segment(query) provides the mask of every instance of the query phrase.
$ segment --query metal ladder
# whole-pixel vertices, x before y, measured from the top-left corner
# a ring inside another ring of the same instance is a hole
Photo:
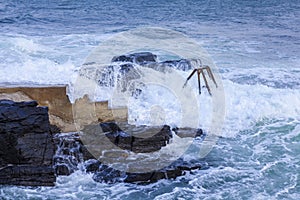
[[[197,62],[195,63],[199,66],[198,67],[194,69],[190,75],[188,77],[184,85],[183,84],[183,89],[187,84],[188,82],[197,71],[198,81],[199,94],[201,94],[201,74],[203,78],[205,83],[205,87],[207,88],[209,94],[212,95],[211,92],[210,88],[208,84],[207,79],[204,72],[206,71],[206,72],[211,80],[213,81],[217,88],[218,86],[215,79],[213,74],[209,66],[205,65],[204,67],[200,59],[194,59],[190,61],[193,62]],[[201,63],[200,64],[200,65],[197,64]]]

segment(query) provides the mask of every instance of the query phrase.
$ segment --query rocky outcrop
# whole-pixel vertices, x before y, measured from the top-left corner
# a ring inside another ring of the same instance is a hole
[[[190,61],[186,59],[170,60],[163,61],[159,62],[157,58],[157,55],[153,54],[150,52],[139,52],[137,53],[127,54],[119,56],[114,57],[111,61],[112,63],[116,63],[116,62],[120,63],[122,67],[119,69],[123,71],[127,71],[134,66],[131,64],[137,64],[146,67],[152,68],[158,71],[163,71],[165,70],[163,69],[168,67],[183,71],[187,71],[192,69],[192,65]]]
[[[53,186],[58,175],[68,175],[79,169],[84,164],[86,172],[95,174],[93,176],[95,181],[111,183],[120,181],[129,182],[152,182],[166,178],[175,178],[186,173],[184,172],[201,168],[200,164],[196,161],[187,162],[180,159],[163,169],[140,173],[132,173],[121,171],[104,164],[97,160],[88,150],[81,140],[78,133],[70,133],[52,134],[60,131],[58,128],[49,124],[48,111],[47,107],[38,107],[37,101],[21,102],[15,102],[8,100],[0,100],[0,184],[4,184],[34,186]],[[170,127],[166,125],[160,128],[154,127],[133,127],[127,124],[127,128],[134,131],[126,133],[116,123],[110,122],[106,122],[98,125],[90,126],[82,131],[96,132],[97,137],[103,136],[107,138],[106,143],[112,143],[124,151],[139,153],[146,153],[158,151],[169,143],[172,138],[172,133]],[[176,133],[189,132],[193,132],[197,134],[191,136],[199,136],[200,130],[196,131],[176,129]]]
[[[68,175],[77,170],[80,162],[84,169],[87,173],[92,173],[95,181],[100,182],[113,183],[117,182],[140,183],[148,183],[157,181],[161,179],[171,179],[183,175],[188,171],[197,170],[201,168],[201,163],[196,160],[185,161],[181,158],[161,169],[138,173],[132,173],[124,171],[121,171],[102,163],[92,155],[81,141],[79,133],[72,133],[68,134],[60,134],[55,136],[55,140],[58,148],[55,158],[55,170],[58,175]],[[111,122],[102,124],[92,127],[90,126],[82,131],[91,136],[95,133],[95,135],[100,141],[109,142],[114,144],[124,151],[139,153],[146,153],[158,151],[163,147],[166,146],[172,137],[172,134],[169,126],[164,126],[159,129],[151,127],[135,127],[136,130],[141,130],[136,134],[134,132],[124,132],[116,123]],[[201,129],[184,129],[176,128],[176,132],[182,137],[195,137],[202,136]],[[148,139],[144,133],[146,132],[153,134]],[[133,137],[138,138],[136,143],[132,143]],[[136,165],[140,166],[140,160],[136,159]],[[130,130],[134,130],[134,126],[128,125]],[[107,137],[108,141],[100,137]],[[138,137],[141,133],[144,138]],[[112,156],[108,152],[107,156]],[[187,132],[191,132],[193,134],[188,134]],[[111,152],[115,152],[113,148]],[[135,165],[134,162],[130,164]]]
[[[48,108],[50,123],[59,127],[64,132],[68,132],[77,131],[73,120],[79,120],[78,124],[88,125],[89,122],[123,121],[127,121],[127,108],[108,108],[108,101],[98,102],[91,102],[87,96],[77,99],[74,104],[71,103],[67,95],[67,85],[49,86],[38,86],[22,87],[12,87],[0,88],[0,99],[9,99],[17,102],[34,100],[37,101],[39,106],[47,106]],[[142,83],[135,82],[136,85],[127,85],[130,81],[139,78],[140,75],[133,65],[139,65],[164,72],[169,68],[186,71],[192,69],[192,66],[189,60],[183,59],[162,61],[161,63],[158,59],[158,56],[150,52],[139,52],[137,53],[127,54],[113,57],[109,66],[102,68],[85,63],[79,72],[79,75],[95,81],[102,86],[114,86],[116,81],[119,81],[123,91],[129,87],[135,87],[128,89],[132,89],[132,96],[137,97],[140,95],[145,85]],[[92,120],[89,118],[91,111],[94,112],[95,116]]]
[[[21,102],[15,102],[8,100],[0,100],[0,184],[7,184],[33,186],[53,186],[56,179],[53,168],[53,156],[55,152],[55,147],[52,139],[51,128],[49,121],[47,107],[37,107],[37,101]]]
[[[153,54],[150,52],[141,52],[137,53],[127,54],[123,55],[114,57],[111,61],[113,63],[119,62],[123,67],[120,69],[124,71],[124,68],[128,69],[134,66],[131,64],[137,64],[146,67],[152,68],[158,71],[165,71],[165,68],[169,67],[172,68],[183,71],[187,71],[192,69],[192,65],[190,61],[186,59],[170,60],[163,61],[159,62],[157,58],[157,55]]]
[[[179,159],[163,169],[153,170],[148,172],[132,173],[118,170],[102,163],[96,159],[88,150],[77,133],[52,135],[50,122],[58,126],[64,132],[76,131],[77,128],[96,137],[105,137],[100,149],[107,150],[106,145],[110,143],[117,147],[121,151],[140,154],[156,152],[168,145],[172,138],[172,131],[180,137],[198,137],[203,135],[202,129],[172,129],[166,125],[162,127],[130,127],[133,132],[127,132],[111,121],[127,121],[127,108],[120,108],[112,110],[108,108],[108,102],[91,102],[87,94],[71,104],[66,94],[66,87],[30,87],[4,88],[0,89],[0,98],[8,98],[18,101],[27,100],[28,102],[15,102],[7,100],[0,100],[0,184],[28,185],[33,186],[41,185],[48,186],[53,186],[57,175],[68,175],[79,169],[80,164],[84,164],[87,172],[94,173],[94,180],[101,182],[152,182],[166,178],[174,178],[182,175],[187,171],[198,169],[202,166],[196,161],[186,161]],[[115,80],[121,82],[124,89],[127,89],[128,83],[140,75],[134,66],[139,65],[160,71],[165,72],[168,67],[186,71],[192,68],[191,63],[186,59],[159,62],[156,55],[148,52],[133,53],[112,58],[111,65],[104,69],[99,69],[87,65],[80,71],[80,75],[96,81],[101,86],[113,86]],[[133,96],[138,98],[145,86],[141,83],[131,90]],[[116,156],[107,151],[104,156]],[[140,165],[134,161],[133,165]],[[75,129],[74,120],[77,127]],[[28,101],[32,99],[37,101]]]
[[[192,62],[186,59],[169,60],[163,61],[159,61],[158,56],[150,52],[139,52],[135,53],[127,54],[113,57],[111,61],[110,65],[104,66],[100,65],[99,67],[96,63],[85,63],[79,72],[79,75],[88,79],[96,81],[100,86],[113,87],[117,84],[123,86],[122,90],[124,90],[129,82],[136,79],[140,78],[140,74],[136,67],[138,65],[156,70],[164,73],[170,71],[170,69],[174,69],[183,71],[187,71],[193,69]],[[140,89],[144,86],[139,84],[138,89]]]

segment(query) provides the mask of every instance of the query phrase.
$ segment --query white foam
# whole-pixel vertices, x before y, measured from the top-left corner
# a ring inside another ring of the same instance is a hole
[[[0,75],[0,85],[20,85],[35,86],[41,84],[45,85],[50,84],[50,85],[57,84],[71,84],[73,76],[77,75],[75,72],[81,65],[92,50],[95,47],[99,45],[100,41],[111,36],[107,34],[99,35],[85,34],[72,35],[44,36],[7,35],[0,35],[0,60],[1,58],[0,67],[1,68]]]
[[[58,64],[51,60],[42,58],[40,58],[33,60],[27,60],[23,62],[20,66],[16,66],[12,69],[7,68],[0,71],[0,76],[1,82],[0,80],[1,85],[40,85],[47,84],[51,85],[60,84],[68,84],[72,79],[75,74],[74,71],[75,67],[70,61],[60,64]]]
[[[144,74],[146,87],[140,88],[144,91],[136,98],[127,98],[132,94],[130,93],[122,100],[120,94],[114,94],[114,88],[105,88],[98,87],[90,92],[100,100],[108,100],[113,101],[112,107],[117,106],[121,104],[128,107],[129,111],[129,122],[138,125],[144,124],[148,125],[153,124],[153,114],[158,116],[155,118],[159,124],[167,124],[182,127],[189,126],[188,120],[192,120],[196,117],[195,112],[200,118],[199,127],[208,128],[212,125],[212,121],[214,117],[223,117],[221,116],[213,115],[213,107],[225,106],[225,122],[223,127],[222,136],[227,137],[233,137],[237,135],[239,131],[247,129],[256,122],[266,118],[291,118],[299,120],[300,112],[298,105],[300,105],[300,90],[289,88],[282,88],[270,87],[259,83],[255,84],[248,84],[244,82],[238,83],[228,79],[223,79],[223,84],[225,96],[225,103],[220,100],[220,104],[213,105],[212,97],[208,95],[206,88],[202,88],[202,94],[198,96],[198,85],[195,77],[191,79],[189,84],[192,88],[192,92],[195,99],[192,102],[187,93],[178,96],[178,91],[183,92],[188,89],[182,89],[185,77],[189,76],[189,72],[176,71],[176,75],[172,74],[160,74],[151,69],[147,69]],[[187,115],[183,116],[183,106],[189,106]],[[273,73],[275,77],[278,69],[268,70],[268,73]],[[89,84],[81,84],[81,87],[87,87]],[[241,70],[241,76],[247,70]],[[233,73],[238,74],[235,70]],[[162,76],[165,80],[161,79]]]
[[[259,84],[253,85],[239,84],[226,79],[223,82],[225,93],[225,120],[223,132],[223,136],[232,137],[236,135],[240,130],[244,130],[250,127],[254,123],[265,118],[291,118],[299,120],[300,112],[299,106],[300,104],[300,90],[294,89],[282,89],[270,87]],[[144,97],[134,104],[130,104],[129,109],[129,118],[134,119],[140,123],[147,123],[147,119],[142,118],[136,119],[135,115],[141,115],[145,118],[150,113],[149,109],[154,105],[158,105],[164,108],[164,112],[166,115],[166,122],[172,124],[180,124],[181,120],[180,109],[178,110],[181,104],[178,104],[181,100],[171,96],[166,93],[160,93],[158,88],[153,87],[148,89]],[[211,112],[212,108],[211,97],[205,93],[205,89],[203,89],[204,94],[200,95],[196,94],[198,102],[194,102],[199,105],[198,110],[201,116],[201,121],[200,125],[207,128],[211,122]],[[196,92],[197,92],[197,88],[195,87]]]
[[[1,61],[0,82],[0,86],[17,85],[70,85],[69,98],[74,100],[76,96],[72,91],[72,83],[77,76],[76,71],[84,61],[86,56],[102,41],[111,35],[68,35],[45,37],[32,37],[20,35],[5,35],[0,37],[0,57]],[[265,66],[257,66],[262,62],[256,62],[257,67],[247,68],[231,68],[221,69],[226,100],[225,105],[226,116],[224,126],[223,136],[235,136],[239,130],[247,129],[254,122],[264,118],[290,118],[299,119],[300,113],[300,93],[299,88],[300,70],[294,66],[287,66],[284,68],[272,68]],[[149,109],[155,105],[164,109],[162,121],[172,125],[178,125],[182,120],[180,103],[181,99],[168,92],[160,92],[164,89],[153,86],[149,86],[143,95],[143,99],[138,99],[129,106],[129,119],[139,124],[147,124],[151,119]],[[200,126],[207,127],[211,122],[211,112],[212,108],[211,99],[204,88],[201,97],[197,93],[197,83],[191,79],[191,84],[196,94],[197,100],[195,104],[201,116]],[[247,51],[253,53],[260,50],[255,48],[263,43],[260,41],[241,41],[230,45],[238,48],[231,51]],[[112,88],[103,89],[96,87],[96,95],[95,96],[97,101],[110,99]],[[241,60],[234,60],[229,59],[228,63],[233,65],[246,64]],[[188,77],[189,72],[178,72],[184,78]],[[178,87],[182,88],[183,82],[177,82]],[[215,48],[222,50],[223,46],[219,44]],[[191,109],[190,115],[198,111]],[[216,39],[210,38],[209,42]]]
[[[47,47],[37,43],[32,39],[28,39],[19,37],[17,38],[15,38],[12,40],[15,45],[15,48],[20,50],[23,51],[27,51],[29,53],[36,53],[38,51],[43,51],[47,49]]]
[[[298,106],[300,103],[300,91],[291,89],[277,89],[262,85],[244,85],[235,83],[229,80],[224,80],[223,82],[225,90],[226,98],[226,116],[224,125],[227,131],[226,135],[229,136],[235,133],[239,130],[243,130],[248,128],[255,122],[260,120],[264,118],[290,118],[299,119],[300,114],[300,110]]]

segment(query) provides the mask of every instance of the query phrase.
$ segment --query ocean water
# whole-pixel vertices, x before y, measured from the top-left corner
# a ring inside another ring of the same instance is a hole
[[[145,185],[140,185],[123,183],[109,184],[94,182],[91,175],[80,170],[67,177],[59,176],[55,187],[30,187],[0,186],[0,199],[7,199],[300,199],[300,54],[300,4],[298,0],[276,1],[209,0],[145,1],[23,1],[16,1],[0,1],[0,86],[49,84],[53,85],[68,84],[76,79],[77,72],[88,56],[96,47],[115,34],[138,27],[151,26],[166,28],[182,33],[198,42],[209,53],[219,70],[223,85],[225,97],[225,117],[221,136],[211,152],[201,160],[205,165],[204,169],[192,172],[173,180],[162,180],[156,183]],[[176,104],[173,99],[163,98],[162,106],[171,105],[169,114],[176,120]],[[159,92],[159,88],[151,88],[152,92],[145,99],[145,104],[156,102],[155,98]],[[139,114],[146,111],[141,107],[134,107]],[[204,93],[199,99],[208,100]]]

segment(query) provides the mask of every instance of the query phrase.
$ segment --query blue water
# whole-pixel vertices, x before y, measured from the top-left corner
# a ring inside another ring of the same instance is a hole
[[[167,1],[49,1],[45,1],[0,1],[0,85],[67,84],[73,80],[77,70],[94,48],[116,33],[143,26],[157,26],[178,31],[195,40],[207,50],[216,64],[223,80],[226,102],[226,113],[223,134],[214,148],[202,161],[208,164],[205,169],[188,174],[175,180],[164,180],[148,185],[140,185],[120,183],[111,185],[94,182],[89,174],[79,171],[68,177],[59,177],[54,188],[43,187],[33,188],[28,187],[0,186],[0,195],[1,199],[300,199],[300,57],[300,2],[296,0],[276,1],[209,0],[205,1],[192,1],[187,0]]]

